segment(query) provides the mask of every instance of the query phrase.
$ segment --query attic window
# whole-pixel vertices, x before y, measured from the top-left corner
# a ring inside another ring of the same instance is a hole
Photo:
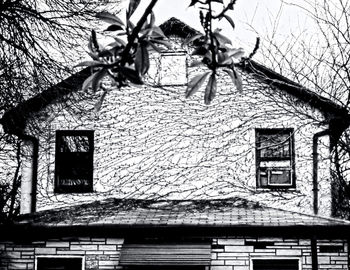
[[[256,145],[257,167],[257,186],[260,188],[290,188],[295,187],[294,166],[294,144],[293,129],[256,129]]]
[[[166,52],[162,53],[160,59],[159,80],[159,84],[163,86],[178,86],[187,84],[187,66],[186,53],[182,51],[177,52]]]
[[[83,130],[68,130],[66,131],[56,131],[56,152],[55,185],[55,192],[65,193],[80,192],[92,192],[93,172],[93,131]]]

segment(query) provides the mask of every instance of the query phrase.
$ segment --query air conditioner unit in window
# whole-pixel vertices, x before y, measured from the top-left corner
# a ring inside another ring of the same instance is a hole
[[[275,187],[281,186],[279,187],[288,186],[292,186],[292,178],[291,169],[289,168],[268,168],[267,171],[268,181],[268,185],[271,186],[277,186]]]

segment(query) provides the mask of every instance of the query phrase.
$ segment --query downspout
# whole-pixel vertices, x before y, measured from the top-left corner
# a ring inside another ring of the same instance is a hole
[[[318,173],[318,139],[321,137],[329,134],[329,129],[327,129],[322,131],[321,131],[314,134],[313,139],[313,186],[313,199],[314,197],[313,204],[314,214],[317,215],[318,213],[318,200]]]
[[[317,245],[317,238],[314,236],[312,236],[311,241],[311,252],[312,266],[312,270],[318,270],[318,262]]]
[[[22,193],[21,196],[21,214],[32,213],[36,211],[36,202],[37,184],[38,162],[38,158],[39,142],[37,138],[33,136],[25,134],[16,134],[21,139],[29,146],[30,152],[29,156],[30,156],[30,168],[24,168],[25,171],[22,172],[22,181],[27,181],[27,183],[23,183],[23,185],[27,185],[30,190],[29,195],[30,197],[26,206],[22,205]],[[23,177],[23,173],[27,178]]]

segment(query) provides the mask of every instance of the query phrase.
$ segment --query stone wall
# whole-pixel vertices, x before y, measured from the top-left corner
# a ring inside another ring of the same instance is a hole
[[[219,239],[214,240],[214,244],[218,248],[212,249],[212,255],[211,270],[252,270],[252,260],[257,259],[295,259],[299,260],[299,269],[312,269],[311,244],[311,239],[296,239],[274,238],[261,237],[257,238],[251,238],[241,238]],[[335,240],[331,241],[327,240],[318,240],[317,248],[318,252],[318,269],[348,269],[347,243],[341,240]],[[334,245],[343,247],[340,252],[328,253],[320,253],[320,247],[327,245]],[[266,248],[259,246],[254,247],[254,243],[260,243],[266,244]],[[248,241],[250,245],[246,245]]]
[[[80,257],[84,259],[85,263],[85,269],[118,269],[117,265],[118,265],[120,250],[124,239],[94,238],[87,237],[85,238],[70,238],[54,239],[46,241],[35,241],[31,243],[18,243],[8,242],[0,243],[0,257],[1,261],[0,265],[0,269],[35,269],[35,261],[37,257],[57,257],[61,256]]]
[[[56,257],[63,256],[82,257],[85,264],[85,269],[123,269],[119,264],[120,251],[124,241],[123,239],[107,238],[95,238],[85,237],[83,238],[71,238],[53,239],[46,241],[35,241],[30,243],[10,242],[0,242],[0,256],[1,260],[0,265],[0,270],[17,269],[34,269],[36,257]],[[295,259],[299,260],[300,269],[311,269],[312,265],[310,239],[293,239],[262,237],[256,238],[252,237],[240,238],[227,238],[211,239],[212,245],[210,270],[251,270],[252,260],[257,259]],[[338,240],[318,240],[318,261],[319,269],[331,270],[332,269],[348,269],[348,247],[346,241]],[[339,251],[325,253],[320,251],[320,247],[330,245],[340,247]],[[259,243],[264,246],[254,246],[254,243]]]

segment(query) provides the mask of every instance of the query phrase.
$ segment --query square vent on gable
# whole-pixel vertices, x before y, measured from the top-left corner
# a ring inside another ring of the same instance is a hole
[[[173,52],[165,52],[161,53],[159,65],[159,85],[164,86],[177,86],[186,85],[188,81],[187,70],[187,56],[185,51],[177,51]]]

